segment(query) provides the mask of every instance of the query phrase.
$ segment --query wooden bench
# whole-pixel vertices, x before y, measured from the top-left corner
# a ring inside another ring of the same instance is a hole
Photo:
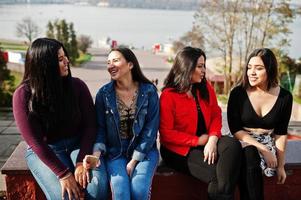
[[[26,144],[23,140],[16,148],[1,170],[2,174],[5,174],[7,193],[7,200],[42,200],[46,199],[43,193],[30,172],[25,161],[24,156],[26,149]],[[181,200],[185,199],[194,200],[203,199],[207,197],[207,185],[194,178],[177,172],[163,165],[160,165],[154,177],[152,188],[152,200],[160,200],[164,199]],[[286,169],[288,176],[285,185],[276,185],[276,177],[268,178],[264,178],[265,192],[265,200],[292,200],[299,199],[301,195],[301,162],[297,159],[301,159],[300,153],[301,151],[301,140],[289,140],[287,148],[287,153],[292,155],[293,160],[287,160]],[[238,199],[238,192],[236,192],[236,199]]]

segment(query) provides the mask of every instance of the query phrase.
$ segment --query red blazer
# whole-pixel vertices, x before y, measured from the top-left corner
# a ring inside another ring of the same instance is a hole
[[[186,156],[189,151],[190,147],[194,147],[197,146],[198,140],[198,136],[196,136],[197,124],[198,117],[196,105],[195,101],[193,97],[189,97],[186,93],[179,93],[175,92],[172,88],[165,88],[160,97],[160,142],[167,148],[172,151],[181,155]],[[199,102],[204,118],[207,130],[207,134],[212,135],[221,136],[222,119],[220,107],[218,105],[215,93],[211,85],[207,83],[207,87],[209,92],[209,103],[199,97]]]

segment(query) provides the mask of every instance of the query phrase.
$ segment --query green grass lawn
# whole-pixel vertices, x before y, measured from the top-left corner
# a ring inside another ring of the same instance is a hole
[[[26,51],[28,47],[28,45],[23,42],[14,41],[8,40],[0,39],[0,47],[4,50],[9,50]]]
[[[10,40],[0,39],[0,48],[2,48],[4,50],[24,51],[26,51],[28,47],[28,45],[23,42],[19,41],[14,41]],[[92,59],[92,55],[88,54],[86,54],[80,53],[80,57],[76,59],[75,67],[83,63],[90,61]]]

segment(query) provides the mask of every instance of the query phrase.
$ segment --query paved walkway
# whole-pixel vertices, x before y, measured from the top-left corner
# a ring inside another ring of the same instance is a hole
[[[16,127],[11,110],[0,110],[0,168],[3,166],[7,159],[11,154],[19,142],[22,140],[18,130]],[[6,190],[5,186],[4,177],[1,173],[0,176],[0,191],[2,191]]]

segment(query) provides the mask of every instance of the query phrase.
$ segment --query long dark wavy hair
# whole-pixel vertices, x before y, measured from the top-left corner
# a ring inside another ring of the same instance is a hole
[[[206,63],[206,56],[204,52],[204,51],[199,48],[195,48],[193,47],[187,46],[178,52],[175,58],[174,64],[173,64],[171,69],[164,82],[163,90],[166,88],[173,88],[176,92],[183,93],[187,92],[188,91],[194,86],[198,89],[202,98],[208,101],[209,99],[209,93],[206,85],[206,81],[205,76],[201,82],[202,83],[198,83],[192,84],[191,81],[191,77],[197,65],[197,62],[200,57],[203,56]]]
[[[78,116],[79,110],[79,106],[73,90],[71,72],[68,64],[68,75],[65,77],[61,77],[60,72],[59,65],[58,52],[61,47],[64,51],[65,55],[69,59],[68,53],[62,43],[54,39],[46,38],[39,38],[33,42],[27,51],[25,63],[25,71],[22,82],[31,92],[31,94],[28,102],[28,106],[30,114],[30,117],[38,117],[46,131],[50,131],[54,128],[56,128],[64,124],[69,123],[76,117]]]
[[[255,49],[249,56],[245,66],[244,73],[242,78],[240,84],[241,85],[246,89],[251,87],[249,82],[247,73],[248,69],[248,65],[251,58],[256,57],[260,57],[262,60],[267,73],[267,87],[268,91],[271,87],[274,87],[278,85],[278,65],[277,60],[274,54],[270,49],[266,48],[258,48],[260,49]]]
[[[125,59],[127,62],[131,62],[133,65],[131,72],[133,80],[138,82],[147,83],[153,84],[150,80],[146,78],[142,72],[141,68],[137,59],[135,55],[129,48],[123,47],[115,47],[117,48],[112,48],[109,53],[114,52],[112,51],[117,51],[122,54]]]

